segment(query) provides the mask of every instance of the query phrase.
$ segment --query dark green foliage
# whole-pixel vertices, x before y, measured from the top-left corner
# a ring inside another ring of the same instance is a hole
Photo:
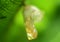
[[[8,34],[8,30],[9,30],[11,24],[13,24],[13,19],[17,12],[23,6],[24,0],[0,0],[0,42],[10,42],[8,38],[10,37],[6,35]],[[5,36],[7,36],[6,38]],[[8,38],[7,37],[8,37]]]

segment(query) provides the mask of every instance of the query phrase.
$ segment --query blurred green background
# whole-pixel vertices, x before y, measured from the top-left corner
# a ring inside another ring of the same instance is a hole
[[[0,0],[0,42],[60,42],[60,0]],[[29,41],[27,38],[27,37],[24,24],[23,10],[24,6],[23,7],[23,3],[26,3],[28,5],[33,5],[39,8],[39,9],[44,11],[44,16],[41,22],[37,23],[35,24],[37,25],[35,25],[38,32],[38,36],[37,39]]]

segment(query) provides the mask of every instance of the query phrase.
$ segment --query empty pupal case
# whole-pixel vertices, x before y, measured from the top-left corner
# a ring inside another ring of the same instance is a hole
[[[36,39],[38,36],[38,31],[37,31],[35,26],[34,23],[41,21],[41,20],[43,16],[41,10],[39,10],[36,6],[30,5],[26,6],[24,8],[24,18],[26,31],[28,40]]]

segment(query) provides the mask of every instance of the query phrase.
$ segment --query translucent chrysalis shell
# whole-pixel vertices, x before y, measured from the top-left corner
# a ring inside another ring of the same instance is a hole
[[[34,23],[40,21],[42,19],[42,15],[41,12],[37,7],[33,6],[25,6],[24,9],[24,17],[26,30],[27,34],[28,40],[31,40],[37,38],[38,34],[38,32],[35,27]]]

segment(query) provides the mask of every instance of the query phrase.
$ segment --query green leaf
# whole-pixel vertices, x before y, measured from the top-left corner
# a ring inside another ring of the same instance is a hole
[[[23,34],[25,34],[25,30],[21,28],[24,28],[23,25],[21,26],[16,25],[13,21],[15,16],[19,10],[19,8],[20,10],[23,5],[24,0],[0,0],[0,42],[13,42],[26,41],[26,36]],[[16,30],[14,29],[18,29],[19,27],[19,32]],[[22,32],[23,32],[23,33],[22,34]],[[21,35],[20,36],[20,34],[21,34]]]

